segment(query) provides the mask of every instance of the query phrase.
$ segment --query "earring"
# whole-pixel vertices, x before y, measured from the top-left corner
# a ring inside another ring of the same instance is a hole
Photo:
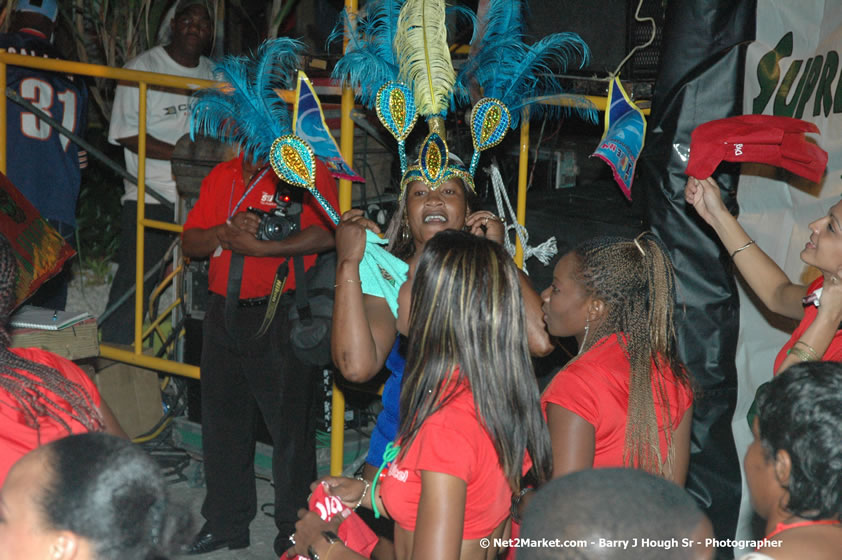
[[[410,228],[409,229],[408,219],[406,213],[404,213],[401,225],[401,238],[404,242],[408,241],[411,237]]]
[[[582,342],[582,343],[579,348],[577,355],[581,355],[584,350],[586,343],[589,331],[589,317],[586,317],[586,321],[585,332]]]

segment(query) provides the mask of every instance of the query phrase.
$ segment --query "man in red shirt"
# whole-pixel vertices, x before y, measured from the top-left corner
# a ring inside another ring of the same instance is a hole
[[[250,163],[250,157],[241,155],[214,168],[202,184],[198,201],[186,219],[182,241],[183,253],[190,258],[210,258],[209,287],[211,293],[203,326],[201,369],[203,447],[207,493],[201,512],[207,521],[188,551],[194,555],[226,547],[235,549],[249,546],[249,525],[256,513],[253,420],[259,409],[273,438],[273,473],[275,492],[275,519],[279,532],[274,545],[279,554],[288,548],[287,537],[294,532],[297,508],[306,507],[310,482],[316,478],[315,449],[315,402],[320,381],[317,368],[300,363],[290,346],[288,317],[296,282],[292,260],[281,299],[265,333],[255,337],[267,314],[267,305],[278,267],[291,258],[302,258],[305,269],[312,266],[318,253],[334,248],[333,224],[313,196],[301,189],[289,187],[293,205],[300,203],[300,227],[281,240],[262,240],[257,238],[260,217],[248,208],[270,211],[276,208],[276,187],[285,187],[268,165]],[[316,169],[316,187],[334,207],[338,207],[335,183],[325,165],[318,161]]]

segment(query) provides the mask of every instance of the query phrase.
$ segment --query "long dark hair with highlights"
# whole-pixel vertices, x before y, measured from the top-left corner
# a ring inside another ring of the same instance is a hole
[[[630,364],[629,398],[624,451],[624,464],[639,467],[655,474],[666,475],[671,471],[674,455],[673,426],[665,378],[666,368],[671,369],[677,381],[690,388],[689,375],[677,357],[674,324],[675,284],[672,263],[657,238],[645,232],[633,240],[615,237],[597,237],[578,246],[574,252],[580,263],[578,279],[588,295],[605,302],[606,311],[600,323],[591,327],[580,351],[584,353],[608,336],[615,336],[628,357]],[[656,388],[661,405],[668,451],[666,459],[661,456],[653,383]]]
[[[548,432],[540,410],[539,394],[527,345],[524,308],[517,271],[512,259],[498,243],[464,232],[442,231],[427,242],[417,265],[412,291],[407,359],[400,401],[401,424],[397,438],[403,450],[409,447],[424,421],[452,399],[457,367],[460,380],[466,380],[470,386],[479,420],[487,430],[495,446],[501,467],[514,492],[520,488],[524,452],[528,450],[533,463],[533,472],[538,482],[549,480],[552,470],[552,455]]]
[[[69,380],[59,371],[51,367],[25,359],[10,351],[11,338],[8,330],[8,323],[15,304],[15,291],[18,269],[14,252],[8,240],[0,234],[0,387],[13,399],[27,426],[40,433],[40,419],[46,417],[58,422],[69,434],[73,431],[65,418],[69,417],[79,422],[89,431],[99,431],[104,429],[103,419],[90,394],[81,386]],[[56,399],[50,398],[50,394],[55,395]]]

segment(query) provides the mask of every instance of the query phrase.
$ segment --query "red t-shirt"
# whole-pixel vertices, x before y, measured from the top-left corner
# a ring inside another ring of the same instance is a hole
[[[787,351],[791,349],[815,319],[818,313],[818,308],[811,304],[806,306],[804,316],[790,338],[780,351],[777,356],[774,363],[773,373],[778,371],[780,366],[787,356]],[[842,361],[842,330],[837,330],[827,349],[822,357],[822,361]],[[823,277],[821,276],[810,284],[807,291],[808,296],[823,286]]]
[[[40,426],[40,440],[38,430],[28,427],[18,404],[9,392],[0,387],[0,485],[1,487],[9,470],[18,459],[38,446],[69,435],[65,428],[52,418],[45,416],[38,419]],[[51,367],[59,371],[69,380],[79,385],[90,395],[92,403],[98,408],[102,402],[94,382],[73,362],[47,351],[35,348],[8,348],[11,352],[25,359]],[[84,425],[71,417],[72,406],[51,392],[41,389],[44,393],[42,401],[50,400],[59,404],[68,412],[61,416],[75,434],[88,432]],[[17,370],[23,375],[37,380],[32,374]]]
[[[382,483],[381,496],[385,507],[392,519],[405,530],[414,532],[421,492],[421,470],[453,475],[466,482],[467,490],[463,532],[463,540],[487,537],[509,514],[512,493],[504,474],[491,438],[478,419],[471,392],[467,383],[460,383],[456,389],[457,393],[448,403],[424,421],[410,447],[391,464]]]
[[[612,335],[605,338],[558,373],[545,390],[541,400],[542,409],[546,418],[548,404],[558,405],[580,416],[595,428],[595,441],[594,468],[605,467],[624,467],[623,456],[628,408],[630,373],[630,364],[616,336]],[[664,386],[669,402],[672,428],[676,429],[692,402],[692,391],[678,382],[668,366],[664,372]],[[653,378],[653,393],[655,401],[662,458],[666,457],[667,447],[664,425],[664,415],[657,388]]]
[[[274,199],[278,179],[271,167],[246,195],[246,186],[242,178],[242,155],[231,160],[217,165],[203,181],[198,200],[189,213],[184,225],[184,231],[195,228],[208,229],[223,223],[233,214],[251,207],[270,212],[276,207]],[[271,293],[273,280],[278,266],[287,259],[283,257],[257,257],[245,256],[243,266],[243,278],[240,290],[240,299],[246,299],[266,296]],[[210,258],[209,277],[209,290],[224,297],[227,292],[228,273],[232,251],[224,250],[219,253],[215,252]],[[311,226],[317,226],[332,232],[335,226],[315,198],[308,193],[303,193],[300,219],[301,231]],[[335,183],[327,167],[317,158],[316,169],[316,188],[338,210],[338,199]],[[295,289],[294,267],[290,264],[285,290]],[[315,261],[317,255],[311,254],[303,257],[305,269],[309,269]]]

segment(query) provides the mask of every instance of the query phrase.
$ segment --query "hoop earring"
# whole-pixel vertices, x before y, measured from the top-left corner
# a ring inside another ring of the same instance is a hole
[[[586,320],[585,333],[577,355],[581,355],[584,350],[587,339],[589,332],[589,317],[587,317]]]

